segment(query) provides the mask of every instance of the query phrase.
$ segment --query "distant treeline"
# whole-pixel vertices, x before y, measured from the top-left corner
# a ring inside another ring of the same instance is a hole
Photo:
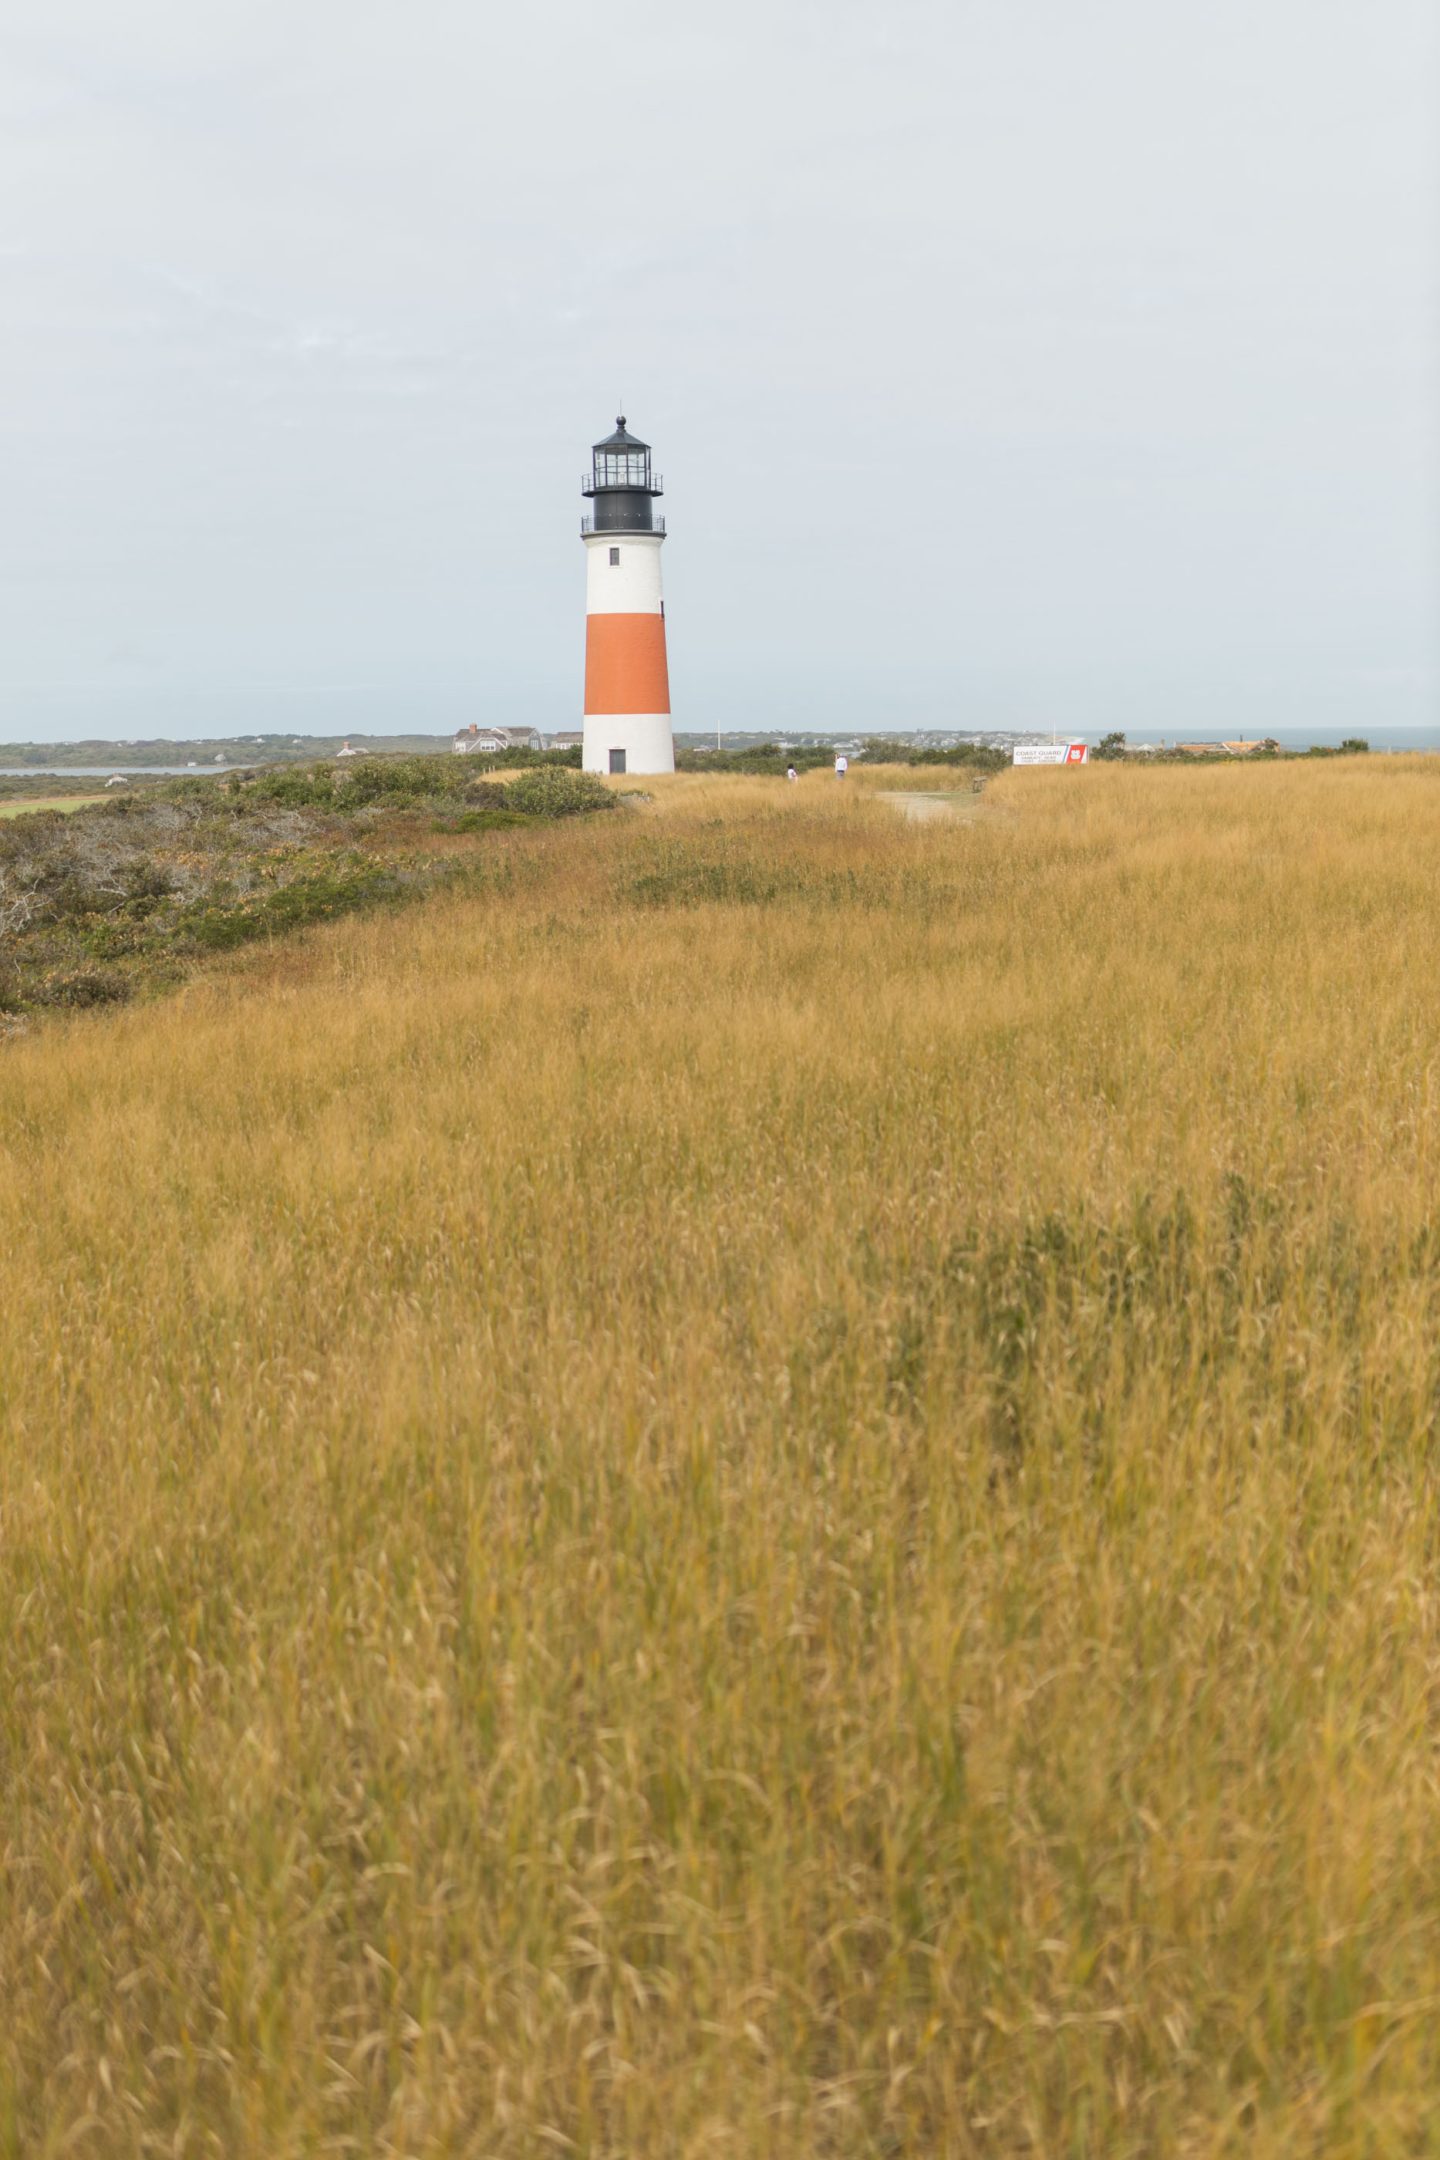
[[[1132,751],[1122,730],[1104,734],[1091,753],[1092,758],[1104,761],[1134,758],[1146,763],[1159,762],[1186,764],[1239,757],[1251,760],[1346,757],[1369,753],[1370,744],[1366,738],[1348,737],[1336,746],[1315,745],[1302,750],[1286,748],[1273,738],[1262,738],[1237,751],[1230,750],[1223,741],[1198,741],[1188,744],[1138,746]]]
[[[786,747],[770,741],[739,750],[707,750],[676,748],[676,770],[754,774],[782,774],[792,764],[799,772],[833,764],[838,749],[835,744],[811,743]],[[845,754],[853,760],[895,765],[965,767],[988,773],[1002,770],[1009,762],[1008,752],[982,744],[968,743],[948,748],[917,746],[885,738],[868,738],[856,750],[847,748]]]
[[[434,754],[449,750],[450,736],[402,733],[390,735],[315,735],[271,734],[256,736],[175,740],[155,738],[124,740],[94,738],[76,742],[28,742],[0,743],[0,766],[183,766],[193,761],[198,768],[223,763],[230,766],[282,762],[301,762],[336,754],[348,741],[358,753],[369,755],[389,753]]]
[[[192,767],[197,778],[279,765],[287,767],[339,758],[347,741],[356,759],[451,755],[448,737],[306,738],[300,746],[288,739],[167,742],[45,744],[27,743],[0,745],[0,765],[32,768],[21,773],[0,772],[0,798],[39,792],[51,795],[93,791],[101,782],[93,768],[122,769],[132,780],[148,785],[168,777],[166,768]],[[582,759],[579,746],[542,752],[517,747],[500,753],[475,753],[469,761],[471,771],[483,766],[512,769],[534,765],[579,768]]]

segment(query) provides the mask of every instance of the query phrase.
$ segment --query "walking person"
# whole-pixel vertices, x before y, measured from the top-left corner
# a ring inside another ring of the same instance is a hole
[[[837,753],[834,763],[836,777],[843,780],[848,770],[848,759],[844,753]]]
[[[798,782],[798,773],[796,767],[791,763],[787,768],[786,777],[788,782],[793,783]]]

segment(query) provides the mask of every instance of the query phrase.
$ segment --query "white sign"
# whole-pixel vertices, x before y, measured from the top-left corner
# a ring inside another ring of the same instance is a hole
[[[1030,744],[1016,745],[1013,751],[1014,766],[1055,765],[1078,765],[1088,762],[1088,745],[1083,741],[1071,741],[1060,743],[1038,745]]]

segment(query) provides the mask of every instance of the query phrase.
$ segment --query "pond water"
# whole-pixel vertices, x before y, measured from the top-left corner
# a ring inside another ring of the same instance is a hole
[[[56,765],[9,767],[0,766],[0,777],[106,777],[115,773],[130,775],[175,775],[193,771],[197,773],[221,773],[233,768],[227,763],[218,763],[213,760],[202,763],[133,765],[120,762],[103,765]]]

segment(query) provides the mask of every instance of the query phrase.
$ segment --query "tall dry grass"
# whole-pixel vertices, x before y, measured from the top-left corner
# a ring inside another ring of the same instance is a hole
[[[0,1781],[0,2151],[16,2154],[1122,2155],[1440,2152],[1437,1474],[1440,765],[1390,760],[1304,769],[1016,774],[995,785],[970,823],[909,825],[865,783],[676,780],[629,817],[486,839],[487,889],[249,956],[167,1004],[51,1025],[0,1054]]]

